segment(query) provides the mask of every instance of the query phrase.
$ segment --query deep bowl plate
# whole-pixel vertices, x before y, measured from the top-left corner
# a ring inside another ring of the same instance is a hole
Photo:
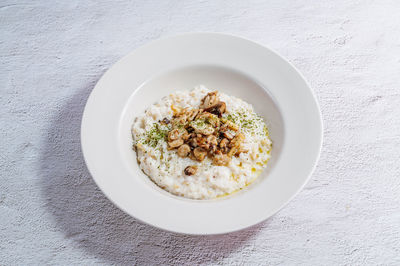
[[[229,35],[210,33],[196,33],[180,35],[155,41],[136,50],[120,60],[103,75],[90,95],[82,118],[81,139],[84,157],[89,170],[93,178],[105,195],[116,205],[130,215],[146,223],[170,231],[191,234],[219,234],[239,230],[261,222],[275,213],[294,197],[307,182],[318,160],[322,142],[322,121],[318,105],[312,91],[303,77],[291,64],[271,50],[249,40]],[[175,196],[159,188],[141,171],[136,160],[136,154],[132,148],[131,126],[136,116],[162,97],[176,90],[191,89],[200,84],[243,99],[254,106],[256,112],[265,118],[273,141],[272,156],[267,168],[254,183],[237,193],[214,200],[192,200]]]

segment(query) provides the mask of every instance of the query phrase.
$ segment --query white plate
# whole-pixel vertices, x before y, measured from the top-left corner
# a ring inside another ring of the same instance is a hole
[[[210,33],[196,33],[176,36],[155,41],[131,53],[123,58],[104,74],[89,97],[82,119],[81,137],[83,153],[89,170],[98,186],[112,202],[127,213],[140,220],[154,226],[171,231],[190,234],[219,234],[239,230],[261,222],[275,213],[294,197],[307,182],[317,162],[322,142],[322,123],[319,108],[312,91],[303,77],[291,64],[269,49],[251,41],[229,35]],[[255,183],[243,190],[230,196],[214,200],[191,200],[171,195],[158,187],[139,169],[133,149],[130,130],[134,117],[163,96],[177,90],[190,89],[200,84],[239,97],[252,104],[257,112],[264,117],[268,124],[273,145],[272,156],[268,166]]]

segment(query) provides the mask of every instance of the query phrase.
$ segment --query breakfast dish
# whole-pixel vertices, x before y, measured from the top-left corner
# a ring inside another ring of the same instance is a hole
[[[255,180],[266,166],[269,159],[272,143],[269,137],[267,126],[262,118],[255,113],[252,106],[238,98],[199,86],[191,91],[177,91],[163,98],[158,102],[151,106],[142,114],[135,119],[132,128],[132,135],[139,165],[145,174],[160,187],[173,194],[193,199],[211,199],[230,194],[243,188]]]

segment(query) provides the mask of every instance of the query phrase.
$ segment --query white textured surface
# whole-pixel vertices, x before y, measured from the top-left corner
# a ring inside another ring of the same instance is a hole
[[[353,265],[370,264],[400,265],[400,1],[250,1],[114,1],[109,3],[94,1],[4,1],[0,2],[0,116],[0,160],[1,168],[0,191],[0,265],[56,264],[73,265],[106,264],[266,264],[270,265],[317,264]],[[142,44],[157,38],[187,31],[213,31],[237,34],[270,46],[295,64],[310,82],[319,100],[324,120],[325,137],[320,161],[308,185],[287,207],[267,221],[247,230],[227,235],[202,237],[178,235],[161,231],[140,223],[115,208],[99,191],[89,176],[82,159],[79,140],[80,119],[86,99],[99,77],[119,58]]]

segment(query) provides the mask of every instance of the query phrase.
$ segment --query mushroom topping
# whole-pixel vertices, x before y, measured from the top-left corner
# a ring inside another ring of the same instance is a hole
[[[168,140],[170,141],[177,140],[179,138],[180,134],[180,133],[179,129],[175,129],[171,131],[168,134]]]
[[[232,140],[230,143],[230,147],[234,147],[239,148],[241,143],[243,142],[245,137],[242,133],[238,133]]]
[[[219,102],[218,92],[216,91],[208,93],[205,97],[204,97],[200,106],[200,108],[207,109],[205,108],[209,108],[215,105]]]
[[[212,145],[216,145],[218,144],[217,137],[214,135],[208,135],[206,139],[209,144]]]
[[[183,125],[193,120],[199,112],[199,109],[192,109],[186,108],[182,110],[174,116],[173,123],[177,125]]]
[[[213,114],[218,116],[219,117],[223,116],[222,115],[226,110],[226,106],[225,102],[221,102],[221,101],[216,104],[212,106],[205,109],[205,111]]]
[[[193,109],[191,110],[186,112],[187,121],[189,122],[195,119],[198,114],[200,113],[200,110],[198,109]]]
[[[227,132],[223,132],[223,136],[228,139],[230,140],[234,138],[234,134],[230,131],[225,131]]]
[[[207,151],[204,149],[200,147],[198,147],[193,150],[193,154],[196,159],[196,160],[201,161],[203,161],[206,155],[207,155]]]
[[[184,174],[190,176],[195,174],[197,170],[197,166],[187,166],[184,170]]]
[[[180,146],[177,151],[178,156],[183,157],[181,158],[187,157],[191,150],[189,146],[190,145],[184,144]]]
[[[185,129],[185,131],[182,135],[182,139],[185,141],[189,140],[189,139],[191,135],[192,134],[188,133]]]
[[[193,148],[196,148],[198,145],[197,138],[193,137],[195,138],[191,138],[188,142],[189,146]]]
[[[183,139],[178,139],[168,142],[168,144],[169,148],[174,149],[172,148],[176,148],[180,146],[184,143]]]
[[[228,149],[229,140],[225,138],[224,139],[223,138],[219,144],[220,147],[222,152],[225,153],[227,153]]]
[[[228,151],[228,156],[232,156],[239,152],[240,150],[240,146],[241,144],[244,140],[244,135],[242,133],[238,133],[231,141],[229,144],[230,149],[231,148],[229,152]]]
[[[209,150],[211,146],[212,145],[216,145],[218,144],[217,139],[218,138],[214,135],[208,135],[207,137],[203,136],[198,136],[196,139],[198,146],[199,146],[207,150]]]
[[[167,124],[171,129],[168,134],[168,149],[177,149],[178,156],[184,158],[189,156],[190,159],[202,162],[208,155],[212,160],[214,165],[229,165],[232,156],[239,156],[241,152],[247,152],[242,149],[241,144],[244,139],[244,135],[239,132],[239,128],[236,124],[222,116],[226,111],[226,104],[219,100],[218,92],[214,91],[207,94],[202,100],[199,108],[187,108],[183,109],[176,106],[172,107],[174,115],[171,121],[163,119],[163,123]]]
[[[196,142],[198,146],[202,148],[207,150],[208,148],[209,150],[209,143],[207,142],[207,138],[202,136],[197,136],[196,138]]]
[[[209,152],[211,156],[216,152],[218,147],[216,146],[218,145],[211,144],[209,150]]]
[[[213,126],[207,123],[202,119],[198,119],[193,121],[188,124],[194,129],[196,133],[202,134],[205,135],[209,135],[215,132]]]
[[[239,130],[239,128],[236,124],[229,120],[225,119],[221,119],[221,120],[224,124],[221,127],[221,131],[225,132],[226,131],[230,129],[230,130],[237,131]]]
[[[208,124],[212,125],[214,127],[219,127],[220,125],[220,119],[215,115],[208,112],[203,112],[202,114],[197,117],[198,121],[203,121]]]
[[[177,117],[173,117],[173,119],[171,121],[172,127],[175,128],[182,128],[186,123],[186,116],[179,116]]]

